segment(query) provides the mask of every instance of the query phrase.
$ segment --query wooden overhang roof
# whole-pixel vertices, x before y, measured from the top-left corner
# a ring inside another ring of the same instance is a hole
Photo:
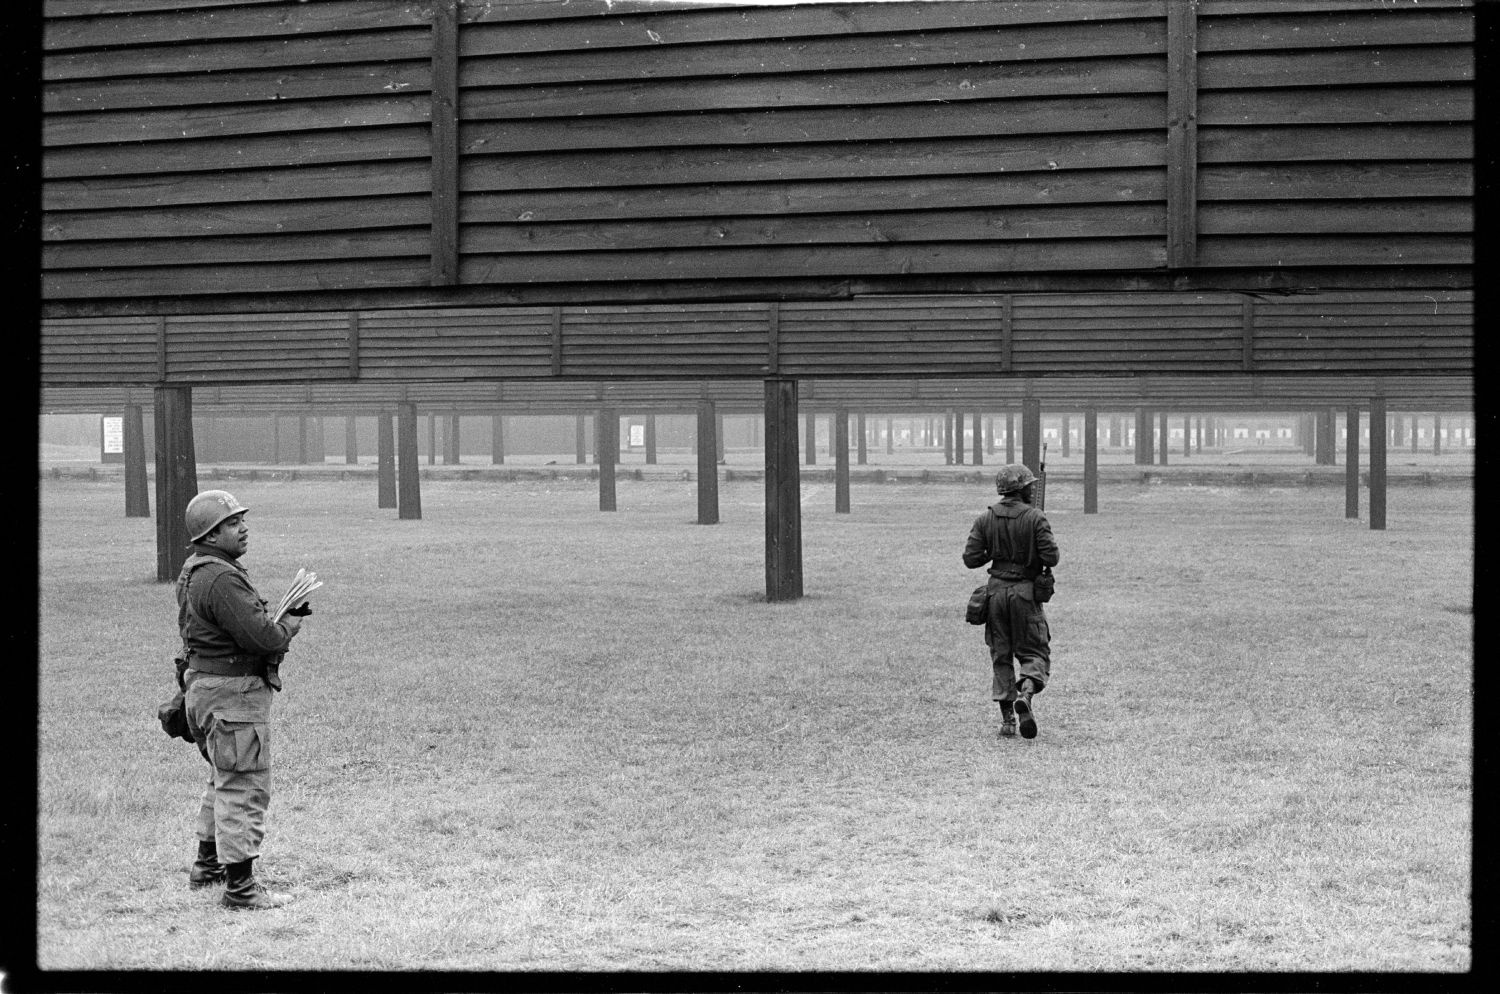
[[[1066,0],[746,5],[586,0],[498,3],[487,0],[46,0],[43,43],[42,383],[47,387],[266,384],[369,386],[377,392],[518,389],[517,382],[803,379],[985,380],[992,390],[1062,378],[1214,377],[1225,384],[1200,394],[1255,394],[1279,376],[1472,378],[1473,0]]]

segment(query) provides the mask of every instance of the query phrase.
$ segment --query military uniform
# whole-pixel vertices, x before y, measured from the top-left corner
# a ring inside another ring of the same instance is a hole
[[[1019,493],[1035,478],[1022,465],[1004,467],[996,477],[1001,499],[975,518],[962,555],[965,566],[976,569],[988,563],[989,612],[985,632],[992,662],[992,698],[1001,705],[1003,718],[1002,734],[1014,734],[1014,712],[1022,713],[1021,733],[1028,738],[1034,736],[1036,727],[1031,715],[1031,695],[1040,692],[1050,679],[1050,632],[1042,605],[1035,602],[1032,581],[1043,569],[1059,563],[1059,551],[1044,513],[1022,500]]]
[[[214,550],[200,550],[185,563],[177,585],[179,620],[188,667],[185,676],[185,703],[190,730],[211,771],[196,825],[200,841],[214,841],[220,863],[236,863],[259,856],[271,786],[270,720],[273,689],[281,688],[277,667],[291,639],[284,626],[271,623],[266,601],[254,590],[244,567]]]
[[[273,622],[265,599],[258,594],[239,558],[248,546],[243,506],[225,491],[204,491],[189,503],[186,516],[195,551],[184,564],[175,588],[182,645],[184,701],[188,729],[211,770],[197,817],[198,855],[188,875],[191,887],[226,884],[222,903],[231,908],[271,909],[287,902],[286,896],[268,892],[254,877],[253,862],[260,855],[271,788],[271,711],[273,693],[281,688],[279,666],[300,624],[300,616]]]

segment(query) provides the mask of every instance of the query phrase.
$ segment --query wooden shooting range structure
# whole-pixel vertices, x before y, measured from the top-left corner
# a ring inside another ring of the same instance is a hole
[[[154,409],[159,578],[173,578],[186,548],[181,512],[196,489],[192,410],[249,403],[392,415],[400,491],[417,501],[416,411],[594,410],[600,422],[602,502],[610,424],[621,409],[698,411],[701,441],[717,410],[758,408],[765,416],[767,599],[802,596],[797,413],[813,394],[821,411],[1019,410],[1025,461],[1034,465],[1041,409],[1338,410],[1369,418],[1370,527],[1384,528],[1386,410],[1472,410],[1473,2],[1459,0],[961,0],[763,5],[582,0],[503,3],[486,0],[44,0],[41,380],[44,410]]]

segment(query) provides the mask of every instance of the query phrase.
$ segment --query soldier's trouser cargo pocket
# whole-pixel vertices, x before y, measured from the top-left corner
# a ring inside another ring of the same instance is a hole
[[[209,744],[210,758],[217,770],[229,772],[251,772],[268,770],[270,766],[270,752],[269,715],[255,710],[224,710],[213,713]]]

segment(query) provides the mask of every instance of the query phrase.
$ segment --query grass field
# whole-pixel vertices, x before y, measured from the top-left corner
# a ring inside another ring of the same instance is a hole
[[[1039,738],[998,741],[984,645],[961,611],[977,578],[958,558],[984,486],[856,485],[851,515],[834,514],[832,485],[804,485],[805,599],[765,604],[762,485],[723,484],[719,526],[696,526],[692,483],[621,481],[618,513],[600,513],[593,483],[423,482],[423,521],[400,521],[360,484],[253,482],[232,488],[251,509],[250,571],[273,599],[301,565],[327,582],[286,666],[275,719],[276,781],[262,874],[296,896],[289,908],[257,914],[227,912],[185,882],[205,765],[192,747],[161,735],[153,709],[169,692],[175,618],[170,586],[154,583],[154,522],[125,518],[119,482],[42,482],[37,952],[43,969],[1463,971],[1470,967],[1473,494],[1460,488],[1392,487],[1386,532],[1344,519],[1342,490],[1108,486],[1093,516],[1070,487],[1048,494],[1063,559],[1053,604],[1054,681],[1037,701]]]

